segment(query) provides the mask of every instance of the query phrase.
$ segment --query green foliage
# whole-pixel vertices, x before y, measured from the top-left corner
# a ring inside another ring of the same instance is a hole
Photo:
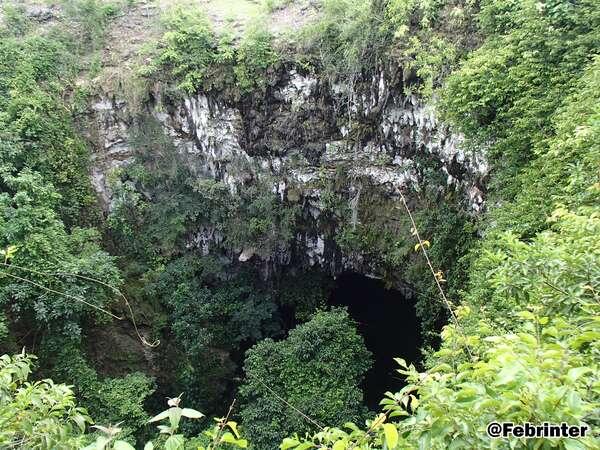
[[[224,349],[238,349],[241,343],[247,341],[256,341],[277,331],[277,326],[273,319],[275,312],[275,304],[269,295],[260,290],[251,273],[239,275],[231,280],[220,279],[225,275],[223,267],[211,257],[202,258],[195,255],[189,255],[169,263],[158,279],[154,291],[163,298],[172,309],[172,329],[189,355],[198,355],[212,346]]]
[[[453,302],[459,301],[461,292],[468,278],[469,270],[467,256],[475,241],[475,228],[473,218],[459,206],[444,201],[435,205],[431,203],[421,208],[414,213],[416,223],[424,239],[428,240],[431,244],[427,251],[434,268],[440,272],[441,282],[447,296]],[[437,344],[439,337],[439,330],[448,317],[448,312],[439,295],[437,285],[433,282],[430,270],[421,256],[418,252],[411,251],[413,257],[405,271],[405,278],[413,287],[417,298],[416,307],[416,312],[421,321],[421,328],[424,339],[425,347]]]
[[[82,392],[81,398],[85,398],[85,403],[88,409],[98,423],[110,424],[115,423],[122,423],[127,434],[138,434],[148,418],[148,415],[144,408],[144,402],[154,391],[154,380],[143,373],[133,372],[119,378],[108,378],[100,379],[86,388],[86,392]]]
[[[273,255],[280,248],[284,248],[294,237],[294,229],[299,211],[298,205],[283,202],[273,191],[270,182],[266,180],[261,183],[245,186],[234,199],[235,208],[225,228],[225,234],[230,240],[230,244],[235,248],[252,248],[254,252],[262,256]]]
[[[378,192],[374,187],[363,184],[359,200],[356,205],[357,224],[353,224],[350,210],[341,213],[342,225],[335,235],[336,242],[347,255],[355,255],[369,262],[370,267],[376,267],[378,272],[383,274],[387,283],[402,282],[409,283],[417,300],[417,313],[420,320],[426,347],[435,344],[439,336],[439,330],[447,317],[436,286],[432,281],[430,269],[414,249],[414,237],[410,236],[412,226],[404,211],[397,208],[395,203]],[[472,218],[453,197],[439,199],[437,193],[424,189],[413,194],[421,199],[413,214],[419,231],[431,244],[429,255],[434,267],[442,272],[445,288],[450,298],[456,301],[467,277],[467,263],[463,258],[468,252],[474,240],[474,226]]]
[[[294,432],[303,433],[314,429],[314,425],[275,397],[274,392],[313,419],[324,423],[341,424],[346,421],[359,419],[363,415],[362,396],[359,386],[370,364],[370,355],[355,327],[345,310],[336,309],[326,312],[319,312],[308,322],[299,326],[290,332],[287,339],[276,342],[270,339],[264,339],[247,352],[244,368],[247,377],[240,389],[240,396],[243,404],[240,413],[251,442],[258,448],[272,448],[287,434]]]
[[[278,303],[284,308],[291,308],[293,311],[294,319],[299,322],[308,321],[315,311],[326,306],[329,294],[333,286],[333,280],[320,270],[308,270],[306,271],[286,273],[277,280],[274,289],[277,296]]]
[[[520,189],[519,183],[512,182],[516,173],[537,152],[546,152],[547,137],[554,134],[552,116],[568,93],[572,93],[585,66],[600,44],[600,15],[595,0],[570,3],[556,0],[543,3],[533,1],[511,2],[504,0],[483,1],[479,20],[486,39],[482,46],[470,56],[469,60],[449,77],[443,96],[443,108],[448,118],[476,144],[490,144],[487,153],[496,162],[496,169],[502,171],[496,186],[510,200]]]
[[[218,448],[232,449],[239,448],[248,448],[248,441],[242,438],[237,423],[226,418],[215,418],[216,424],[211,428],[203,432],[203,445],[198,445],[196,450],[215,450]]]
[[[370,265],[391,279],[396,274],[404,271],[411,251],[412,241],[408,241],[405,237],[410,228],[408,218],[400,214],[396,208],[395,202],[385,195],[381,194],[373,184],[363,179],[356,204],[351,208],[345,205],[351,204],[353,200],[346,200],[343,208],[337,208],[337,215],[342,225],[335,235],[336,242],[347,255],[357,255],[368,260]]]
[[[110,426],[106,427],[101,425],[96,425],[92,427],[96,429],[101,433],[92,444],[84,447],[84,450],[134,450],[134,447],[126,441],[116,438],[123,430],[117,426]]]
[[[55,211],[61,197],[39,174],[26,170],[15,176],[8,175],[0,178],[8,192],[0,193],[0,247],[5,248],[9,245],[15,246],[16,250],[11,260],[12,265],[4,268],[0,288],[0,301],[3,306],[12,309],[14,320],[27,319],[31,313],[38,323],[46,326],[58,322],[58,328],[68,329],[73,334],[79,333],[78,321],[82,317],[100,317],[98,311],[88,305],[103,307],[112,301],[114,293],[100,284],[75,278],[70,274],[95,278],[112,285],[118,285],[120,281],[118,272],[111,257],[99,248],[97,231],[90,229],[74,229],[68,233]]]
[[[178,6],[168,12],[165,18],[165,25],[168,30],[163,37],[165,44],[165,49],[161,52],[158,63],[169,67],[176,78],[181,80],[179,88],[187,92],[193,92],[201,85],[217,58],[217,41],[209,21],[204,14],[195,9]]]
[[[218,288],[214,289],[202,288],[192,291],[187,285],[180,286],[171,299],[174,309],[173,332],[185,339],[185,344],[191,347],[188,351],[193,351],[211,344],[227,348],[233,345],[237,347],[242,342],[247,340],[254,341],[259,340],[263,335],[262,330],[273,327],[272,322],[275,306],[270,299],[255,292],[251,284],[243,283],[244,279],[231,283],[224,283]]]
[[[247,344],[277,333],[280,328],[274,299],[256,281],[257,276],[250,272],[225,279],[225,269],[216,259],[191,253],[169,263],[156,277],[155,282],[148,286],[149,297],[157,298],[168,307],[170,327],[182,351],[179,360],[176,385],[186,392],[186,398],[206,411],[218,411],[222,409],[223,398],[226,394],[228,380],[232,378],[235,367],[227,354],[240,352]]]
[[[65,100],[64,89],[75,76],[76,61],[73,57],[73,36],[52,27],[45,33],[26,32],[4,38],[0,41],[0,127],[2,131],[0,138],[1,157],[3,170],[15,172],[26,167],[39,172],[51,182],[63,196],[61,215],[71,223],[80,221],[81,210],[94,202],[88,175],[88,162],[89,154],[82,140],[75,131],[68,104]]]
[[[598,224],[592,211],[583,211],[585,216],[576,215],[564,209],[557,209],[551,218],[553,222],[559,221],[552,229],[536,235],[532,245],[519,240],[510,232],[497,236],[493,246],[488,243],[483,247],[481,256],[473,262],[473,274],[466,299],[470,307],[479,310],[479,315],[494,323],[496,329],[515,330],[512,321],[517,319],[515,307],[522,308],[531,304],[537,307],[544,306],[547,315],[573,316],[579,307],[580,297],[586,298],[588,294],[593,296],[594,287],[599,280],[595,265],[598,257],[594,234],[597,230]]]
[[[19,39],[13,38],[3,39],[0,43],[0,127],[3,131],[0,137],[0,157],[2,169],[15,175],[17,171],[27,168],[40,173],[64,196],[60,206],[62,217],[70,223],[81,223],[82,209],[90,206],[94,201],[88,175],[88,150],[75,132],[69,112],[61,97],[63,85],[61,78],[70,76],[72,57],[67,46],[59,40],[42,36],[32,35]]]
[[[86,410],[76,405],[74,395],[68,386],[54,383],[51,379],[33,382],[28,381],[34,356],[23,353],[12,357],[6,355],[0,356],[0,445],[7,448],[65,449],[82,448],[86,450],[131,450],[135,448],[121,437],[125,430],[117,425],[95,425],[91,427],[97,431],[96,435],[85,434],[87,424],[93,423]],[[168,424],[158,424],[159,436],[145,444],[144,450],[162,449],[167,450],[182,450],[194,442],[199,444],[193,447],[209,450],[239,448],[247,448],[248,442],[241,437],[237,423],[226,418],[218,418],[214,427],[206,430],[204,434],[209,440],[202,446],[197,439],[189,439],[180,433],[181,418],[200,419],[205,416],[194,408],[180,408],[181,395],[168,400],[168,409],[151,418],[146,417],[143,423],[154,423],[168,420]],[[126,413],[136,412],[123,397],[115,396],[110,399],[110,406],[120,408]],[[128,389],[121,385],[118,390],[136,395],[136,389]],[[84,446],[91,438],[95,438],[91,444]],[[147,393],[141,392],[142,398]]]
[[[148,423],[160,422],[168,419],[168,425],[158,425],[161,435],[166,435],[167,437],[161,447],[167,450],[181,450],[185,449],[204,450],[215,450],[219,448],[227,449],[240,448],[247,448],[248,444],[246,440],[241,437],[237,423],[226,418],[215,418],[216,425],[205,430],[200,437],[189,439],[179,432],[179,424],[182,417],[193,419],[200,419],[205,416],[197,410],[186,408],[180,408],[179,404],[181,400],[181,396],[168,400],[170,408],[151,418]],[[154,449],[154,443],[150,442],[143,449],[148,450]]]
[[[299,58],[303,58],[302,52],[314,55],[316,65],[323,67],[326,75],[335,80],[349,83],[350,87],[362,74],[371,72],[383,62],[391,60],[403,73],[405,91],[420,91],[430,97],[433,91],[457,64],[474,41],[474,14],[477,10],[477,2],[471,0],[447,1],[395,0],[384,2],[368,0],[355,1],[343,0],[325,0],[318,20],[306,27],[302,32],[300,41],[302,45]]]
[[[472,336],[466,337],[471,349],[479,358],[455,366],[455,360],[463,355],[464,337],[451,325],[443,332],[444,346],[437,354],[436,365],[429,372],[430,376],[418,389],[421,404],[413,418],[400,424],[417,431],[418,439],[431,439],[432,448],[442,448],[458,438],[463,446],[485,447],[489,445],[488,436],[474,431],[483,429],[491,420],[541,423],[545,422],[595,425],[594,410],[598,407],[600,398],[593,387],[598,385],[598,338],[599,334],[597,293],[600,277],[588,268],[597,266],[600,250],[595,238],[600,224],[597,217],[559,211],[556,215],[556,229],[539,234],[530,245],[507,236],[504,250],[486,254],[489,261],[489,270],[477,266],[480,278],[475,281],[479,287],[459,312],[462,322]],[[560,448],[594,448],[598,438],[590,437],[576,442],[563,442]],[[452,410],[452,416],[441,417],[443,410]],[[493,335],[497,329],[510,330],[505,334]],[[469,430],[457,436],[456,429]],[[435,429],[428,424],[439,423]],[[413,381],[424,378],[412,376]]]
[[[198,216],[218,214],[218,205],[211,203],[213,192],[209,192],[204,202],[194,192],[191,182],[191,174],[184,161],[179,158],[173,145],[155,120],[142,118],[139,123],[132,131],[132,144],[136,152],[136,163],[129,166],[120,173],[114,174],[114,187],[115,195],[114,204],[107,221],[115,239],[137,264],[149,263],[160,257],[169,257],[180,248],[189,222]],[[141,192],[152,192],[151,199]]]
[[[383,412],[368,421],[365,429],[355,425],[365,416],[359,386],[369,365],[369,355],[347,314],[340,310],[321,312],[280,341],[269,339],[282,331],[277,307],[291,305],[300,319],[322,302],[322,291],[306,292],[314,278],[283,280],[276,295],[269,295],[254,270],[224,269],[220,261],[185,247],[205,232],[217,236],[210,253],[232,259],[240,254],[267,257],[288,246],[296,233],[298,209],[274,195],[269,179],[248,183],[235,192],[221,183],[197,178],[157,123],[141,118],[132,134],[137,161],[114,175],[116,199],[108,220],[114,247],[121,249],[130,287],[136,287],[144,304],[160,304],[169,316],[167,332],[178,346],[174,379],[195,403],[217,409],[235,372],[235,361],[248,345],[260,340],[246,355],[241,416],[256,448],[273,448],[286,434],[281,449],[341,448],[598,448],[598,435],[579,440],[489,440],[484,431],[489,421],[546,422],[598,425],[600,339],[599,314],[600,271],[599,223],[600,103],[600,15],[595,1],[436,1],[392,0],[388,2],[326,0],[321,18],[308,28],[301,40],[330,78],[352,85],[378,67],[400,65],[405,88],[429,94],[446,79],[441,104],[446,116],[465,135],[469,146],[487,151],[492,167],[492,203],[474,252],[464,257],[475,236],[471,219],[449,198],[442,208],[435,193],[418,186],[423,210],[416,213],[417,225],[431,245],[428,251],[451,300],[463,299],[456,313],[460,323],[444,327],[440,349],[430,355],[424,373],[399,361],[408,385],[383,399]],[[81,355],[80,329],[94,324],[91,306],[108,307],[114,298],[110,290],[65,273],[97,278],[113,286],[121,283],[114,261],[99,245],[99,237],[86,215],[94,204],[88,176],[89,151],[76,133],[66,94],[77,73],[73,55],[99,48],[109,21],[119,13],[116,2],[80,0],[64,3],[76,37],[32,27],[21,8],[3,7],[0,53],[0,240],[4,268],[0,272],[0,335],[4,345],[22,338],[22,328],[39,331],[45,346],[43,369],[76,384],[75,392],[97,420],[107,425],[124,420],[123,426],[100,426],[92,449],[132,449],[127,442],[149,420],[142,403],[154,390],[152,380],[140,373],[102,378]],[[230,32],[216,34],[196,8],[177,7],[167,15],[159,56],[148,72],[157,77],[165,68],[183,91],[236,89],[236,95],[263,92],[280,60],[269,32],[253,26],[236,45]],[[87,414],[75,405],[71,389],[48,380],[28,384],[30,357],[0,357],[0,446],[59,448],[83,446]],[[360,217],[335,236],[343,250],[363,254],[383,273],[413,282],[420,297],[419,312],[430,329],[441,315],[428,267],[418,260],[408,236],[409,223],[384,202],[364,192],[359,205]],[[156,416],[163,433],[145,448],[247,448],[234,422],[223,418],[194,440],[186,438],[180,417],[198,418],[202,415],[171,400],[170,409]],[[329,218],[343,219],[352,213],[332,190],[322,197]],[[317,429],[294,409],[330,426],[305,439]],[[464,59],[462,66],[447,78],[449,71]]]
[[[170,450],[183,449],[185,444],[185,439],[184,435],[178,433],[179,425],[182,417],[193,419],[199,419],[205,416],[198,411],[188,408],[180,408],[179,404],[182,398],[178,397],[177,398],[169,399],[168,403],[170,408],[153,417],[148,421],[149,423],[158,422],[168,419],[168,425],[158,425],[159,432],[168,436],[164,443],[165,450]]]
[[[236,64],[234,69],[237,85],[242,92],[246,92],[257,88],[263,90],[266,88],[266,71],[270,68],[276,65],[279,59],[277,54],[274,49],[272,43],[273,37],[266,29],[264,24],[252,26],[244,35],[236,51]]]
[[[115,204],[107,221],[117,240],[140,263],[177,256],[188,242],[192,233],[208,230],[224,236],[219,247],[239,252],[245,249],[252,249],[253,253],[263,256],[271,255],[278,247],[286,245],[293,238],[298,209],[296,205],[284,203],[273,193],[268,179],[241,187],[237,193],[233,192],[223,183],[194,176],[188,161],[181,156],[156,122],[152,120],[142,120],[132,142],[137,149],[136,162],[120,173],[114,183],[115,191]]]
[[[216,348],[207,348],[201,353],[188,356],[182,351],[173,355],[178,365],[172,384],[172,390],[185,390],[186,398],[193,405],[207,412],[222,414],[225,405],[223,400],[228,398],[231,388],[231,381],[235,379],[238,367],[227,352]],[[192,423],[185,423],[183,428],[187,434],[192,435],[198,434],[203,428],[200,424]]]
[[[469,274],[462,296],[463,305],[456,310],[460,325],[452,324],[443,328],[441,349],[428,358],[428,370],[422,373],[400,361],[408,383],[399,393],[389,393],[383,402],[384,412],[367,423],[366,430],[348,423],[344,429],[327,428],[310,439],[287,438],[280,448],[346,448],[541,448],[590,449],[598,447],[597,434],[581,439],[517,439],[491,440],[484,431],[490,421],[585,424],[593,431],[598,425],[599,308],[598,186],[597,169],[600,162],[597,144],[599,64],[594,58],[599,28],[597,10],[590,2],[518,2],[497,0],[483,3],[479,21],[486,40],[448,80],[443,103],[446,113],[473,143],[488,147],[494,173],[493,193],[505,200],[491,212],[483,238],[467,259],[452,250],[470,243],[455,238],[467,234],[469,225],[461,231],[460,216],[433,229],[431,255],[442,264],[447,253],[453,267]],[[416,3],[400,2],[399,16],[406,21]],[[457,293],[461,285],[454,283],[449,292]],[[428,3],[419,3],[422,10],[434,4]],[[419,222],[428,222],[426,213]]]
[[[292,239],[297,209],[280,201],[267,185],[247,185],[236,194],[222,183],[198,178],[191,171],[188,162],[181,157],[154,121],[141,119],[133,140],[137,153],[135,162],[115,176],[115,201],[108,220],[113,239],[127,256],[126,274],[142,287],[134,294],[143,302],[163,306],[169,317],[168,330],[179,342],[181,353],[172,357],[179,360],[178,369],[174,375],[174,383],[188,394],[188,398],[207,412],[218,411],[235,368],[228,353],[237,353],[250,344],[281,331],[275,298],[267,293],[258,280],[258,274],[252,270],[233,273],[231,266],[226,270],[216,257],[222,252],[237,254],[243,250],[260,255],[270,255]],[[209,242],[210,256],[202,255],[200,251],[186,248],[202,232],[215,236],[215,242]]]
[[[15,5],[7,4],[2,6],[1,12],[2,14],[2,25],[0,28],[0,36],[23,36],[29,31],[31,24],[28,18],[22,5]]]
[[[529,244],[507,236],[504,250],[495,254],[488,253],[489,270],[480,270],[481,297],[479,301],[468,298],[469,306],[461,306],[456,312],[468,335],[451,324],[444,329],[442,347],[432,358],[433,364],[427,372],[421,374],[401,360],[401,374],[407,376],[408,385],[396,394],[389,393],[383,402],[385,415],[375,419],[369,434],[352,425],[349,430],[329,429],[312,437],[313,445],[328,445],[343,440],[345,449],[353,442],[364,448],[378,448],[386,438],[384,422],[392,420],[398,431],[400,448],[424,447],[434,449],[459,448],[491,448],[492,440],[484,431],[490,421],[539,424],[545,422],[597,426],[597,409],[600,404],[598,372],[600,325],[598,321],[600,276],[597,270],[600,254],[597,237],[600,225],[597,214],[582,211],[581,215],[560,210],[555,214],[556,228],[539,235]],[[556,439],[551,442],[557,448],[576,449],[597,448],[598,437],[590,435],[582,440]],[[551,440],[529,438],[526,443],[514,437],[504,441],[507,448],[549,445]],[[510,331],[495,335],[499,327]],[[393,417],[406,417],[397,423]],[[472,358],[465,351],[466,344],[469,348]],[[494,317],[501,326],[486,317]]]
[[[105,38],[106,30],[111,20],[114,19],[125,5],[125,1],[121,0],[63,0],[63,7],[66,14],[67,18],[71,25],[71,31],[76,37],[76,42],[79,47],[80,52],[100,50]]]
[[[67,335],[77,341],[83,327],[106,320],[107,314],[100,309],[108,309],[114,298],[114,291],[106,285],[117,287],[121,281],[114,259],[101,249],[99,233],[88,225],[96,214],[89,209],[95,204],[88,173],[89,151],[75,129],[66,93],[77,72],[72,36],[58,25],[45,28],[21,27],[0,40],[0,246],[4,249],[15,248],[11,257],[6,256],[0,275],[0,303],[10,319],[11,340],[21,340],[21,345],[29,345],[28,334],[47,339]],[[145,397],[134,387],[142,382],[131,378],[121,385],[100,384],[93,387],[95,396],[108,395],[107,403],[120,402],[129,407],[124,400],[128,392],[137,396],[136,403]],[[61,432],[66,442],[42,444],[42,448],[74,448],[76,444],[69,445],[67,431]],[[47,370],[56,354],[45,354],[40,363],[42,370]],[[65,408],[74,406],[72,391],[64,389]],[[64,361],[66,366],[78,359],[76,346]],[[86,20],[87,11],[77,11],[78,20]],[[54,385],[44,382],[39,385],[50,392]],[[13,350],[12,345],[9,340],[3,340],[3,347]],[[69,7],[77,8],[85,2],[69,2]],[[105,8],[98,2],[86,2],[98,8]],[[35,448],[35,444],[26,443],[24,448]],[[69,382],[87,382],[74,377]],[[120,397],[113,394],[127,388]],[[88,367],[90,373],[95,377],[95,372]]]
[[[599,173],[596,169],[600,161],[600,146],[598,145],[600,108],[600,60],[597,56],[593,63],[589,65],[580,81],[576,85],[575,91],[556,112],[551,123],[556,135],[550,138],[536,151],[532,162],[521,170],[518,180],[513,182],[519,189],[513,201],[497,211],[492,212],[493,228],[500,231],[509,230],[519,236],[531,237],[535,232],[549,227],[546,220],[558,203],[568,207],[598,204],[599,192],[596,186],[600,181]]]
[[[162,449],[167,450],[182,450],[186,449],[205,450],[247,448],[248,444],[241,436],[236,422],[223,418],[215,418],[216,424],[211,428],[204,431],[203,436],[190,439],[180,432],[180,423],[182,418],[195,419],[202,419],[205,415],[194,409],[180,407],[181,396],[168,399],[169,408],[165,410],[148,420],[148,423],[162,422],[168,420],[167,424],[156,425],[160,434],[158,438],[145,444],[144,450]],[[132,446],[125,441],[117,438],[122,430],[117,427],[110,427],[94,426],[104,434],[98,436],[95,442],[88,446],[83,450],[134,450]]]
[[[322,11],[319,20],[302,31],[301,40],[307,52],[313,48],[318,55],[318,64],[322,66],[327,74],[335,78],[339,77],[349,80],[355,79],[362,69],[375,67],[377,59],[386,44],[386,39],[381,33],[377,24],[381,19],[382,14],[371,0],[354,1],[350,0],[323,0]]]
[[[119,424],[120,436],[129,440],[133,440],[140,437],[141,432],[149,417],[144,408],[144,404],[147,399],[155,390],[155,384],[152,378],[140,372],[132,372],[122,377],[101,377],[86,359],[78,347],[78,342],[68,337],[63,339],[47,339],[41,350],[41,356],[52,362],[53,366],[49,372],[52,378],[73,384],[78,400],[86,409],[98,424],[109,426]]]
[[[85,410],[76,406],[74,395],[68,386],[54,383],[50,380],[32,382],[28,381],[31,370],[33,356],[20,354],[12,357],[6,355],[0,356],[0,446],[7,448],[37,448],[41,449],[76,448],[81,445],[86,423],[92,422]]]
[[[350,254],[365,255],[373,259],[376,264],[383,268],[395,270],[404,262],[409,252],[410,247],[405,240],[401,238],[397,238],[397,234],[381,228],[376,223],[366,223],[362,224],[357,224],[355,228],[350,224],[343,227],[335,238],[342,249]]]
[[[514,245],[521,237],[530,239],[554,223],[546,218],[558,207],[576,212],[580,207],[598,205],[597,172],[600,156],[595,137],[600,130],[597,125],[600,64],[597,59],[589,64],[600,26],[596,9],[587,1],[572,6],[557,1],[544,4],[493,1],[484,3],[480,17],[482,27],[488,35],[487,40],[449,81],[446,93],[445,107],[470,138],[476,141],[494,139],[490,150],[496,170],[495,183],[505,185],[495,189],[496,195],[512,200],[491,212],[485,238],[473,253],[470,272],[472,278],[465,298],[469,305],[478,305],[478,316],[484,316],[501,329],[509,326],[513,299],[509,300],[489,285],[489,278],[509,244]],[[533,272],[525,274],[515,271],[506,273],[499,283],[508,293],[512,286],[520,286],[519,275],[525,277],[532,286],[554,282]],[[566,256],[558,253],[538,254],[540,272],[554,273],[555,267],[549,261],[559,261]],[[571,246],[585,253],[585,237],[572,235]],[[490,120],[483,120],[480,111],[490,110]],[[478,107],[471,103],[473,91],[478,93]],[[484,62],[494,65],[494,69],[485,66]],[[497,57],[504,61],[499,66]],[[566,233],[563,240],[571,239]],[[555,250],[564,251],[562,245]]]
[[[402,67],[406,91],[419,91],[426,96],[430,96],[433,92],[456,66],[463,56],[477,40],[474,23],[479,2],[471,0],[445,1],[429,0],[392,0],[386,3],[382,28],[391,36],[391,57]],[[411,80],[415,76],[419,81]]]
[[[153,75],[166,68],[178,83],[178,88],[185,93],[193,93],[200,89],[231,89],[235,85],[235,91],[239,94],[247,93],[254,89],[266,90],[268,70],[277,64],[279,59],[272,44],[272,37],[263,24],[257,23],[248,29],[237,46],[234,42],[234,36],[229,29],[218,34],[213,30],[210,22],[203,12],[192,6],[177,5],[166,13],[164,23],[167,30],[162,38],[162,46],[153,65],[143,70],[144,75]]]

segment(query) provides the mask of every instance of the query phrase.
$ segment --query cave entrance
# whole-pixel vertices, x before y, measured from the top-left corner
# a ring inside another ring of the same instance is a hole
[[[363,337],[367,348],[373,355],[373,365],[367,374],[363,386],[366,405],[373,410],[378,410],[380,402],[386,391],[395,392],[403,386],[404,382],[396,370],[398,366],[393,358],[402,357],[409,363],[418,363],[421,358],[420,348],[422,344],[419,319],[417,318],[413,302],[406,299],[400,291],[386,288],[382,281],[354,273],[345,273],[337,277],[335,286],[330,295],[330,304],[347,307],[350,315],[357,323],[359,331]]]

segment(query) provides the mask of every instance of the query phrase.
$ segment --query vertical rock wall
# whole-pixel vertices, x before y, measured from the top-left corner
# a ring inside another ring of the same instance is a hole
[[[267,182],[282,201],[300,204],[304,223],[289,247],[265,258],[271,263],[286,264],[318,265],[334,274],[349,268],[375,276],[381,275],[360,254],[344,255],[333,240],[337,224],[327,214],[323,192],[336,180],[335,190],[348,204],[352,227],[361,220],[360,201],[367,191],[389,206],[400,205],[398,191],[415,192],[425,189],[439,193],[440,197],[450,191],[456,192],[465,209],[476,214],[484,205],[483,187],[487,169],[485,160],[468,155],[461,147],[462,139],[436,118],[434,108],[413,95],[404,95],[402,82],[382,69],[371,77],[360,80],[350,89],[347,85],[332,83],[315,76],[301,73],[291,67],[264,92],[257,92],[232,102],[217,93],[199,93],[177,102],[167,102],[159,91],[151,93],[153,101],[146,104],[145,113],[159,122],[194,176],[222,181],[233,195],[249,183]],[[111,171],[132,162],[131,127],[135,120],[125,102],[117,98],[100,97],[91,106],[89,117],[89,134],[94,146],[93,183],[107,211],[111,208],[111,189],[109,181]],[[205,253],[223,241],[223,236],[207,228],[190,238],[188,247],[198,247]],[[239,250],[238,260],[244,262],[254,258],[253,248]]]

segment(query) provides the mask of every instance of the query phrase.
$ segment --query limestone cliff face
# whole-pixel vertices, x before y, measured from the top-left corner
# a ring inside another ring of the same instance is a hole
[[[351,87],[289,68],[280,73],[267,89],[233,101],[217,93],[198,93],[176,102],[168,101],[158,92],[151,92],[144,111],[160,122],[166,135],[170,136],[183,159],[197,177],[223,181],[233,194],[249,183],[266,182],[282,201],[297,203],[302,208],[303,224],[296,234],[295,242],[287,244],[273,254],[262,258],[264,263],[318,265],[335,274],[347,268],[378,277],[378,270],[360,254],[343,254],[333,238],[337,224],[324,212],[326,208],[323,193],[335,178],[336,189],[351,211],[348,220],[353,226],[360,222],[365,199],[379,198],[387,209],[400,206],[399,191],[404,190],[416,207],[420,191],[427,189],[443,196],[452,190],[468,210],[476,214],[484,204],[484,180],[487,169],[485,161],[471,156],[461,149],[461,138],[438,120],[432,107],[413,95],[404,95],[402,78],[383,68],[370,78],[359,80]],[[134,155],[129,136],[133,119],[129,105],[119,98],[99,96],[90,108],[90,138],[95,144],[92,180],[106,210],[110,209],[112,193],[108,179],[111,170],[130,163]],[[189,238],[189,246],[196,246],[207,252],[224,238],[209,227]],[[254,258],[254,250],[249,246],[230,255],[243,262]]]

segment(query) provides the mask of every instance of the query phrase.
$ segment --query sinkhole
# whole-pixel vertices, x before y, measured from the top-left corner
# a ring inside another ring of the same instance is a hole
[[[357,273],[344,273],[336,278],[335,285],[330,295],[330,304],[347,307],[349,314],[357,323],[359,332],[363,336],[367,348],[373,355],[373,364],[362,385],[366,404],[371,410],[379,410],[378,406],[386,391],[396,392],[404,385],[404,381],[397,372],[398,365],[393,358],[402,357],[409,363],[418,363],[421,358],[420,348],[422,344],[419,321],[416,315],[413,301],[406,299],[400,291],[386,288],[383,282]]]

